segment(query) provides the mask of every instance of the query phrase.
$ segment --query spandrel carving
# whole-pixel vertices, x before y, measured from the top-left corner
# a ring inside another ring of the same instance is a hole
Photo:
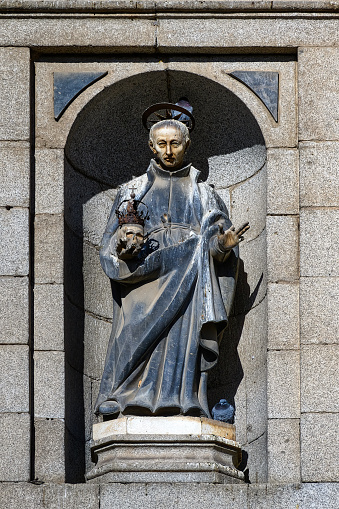
[[[217,363],[219,350],[218,343],[227,324],[236,282],[238,246],[249,226],[247,222],[237,230],[232,226],[224,203],[210,186],[199,180],[199,171],[190,164],[183,163],[190,141],[189,130],[194,127],[192,108],[185,98],[175,105],[166,103],[146,110],[147,115],[157,115],[155,122],[144,117],[144,124],[151,123],[149,145],[154,155],[146,173],[121,186],[115,201],[102,242],[100,257],[103,269],[112,282],[113,306],[113,325],[98,398],[95,411],[110,419],[123,415],[171,415],[210,416],[206,393],[208,372]],[[147,212],[140,221],[141,209],[144,205]],[[159,113],[160,108],[165,109],[165,116]]]

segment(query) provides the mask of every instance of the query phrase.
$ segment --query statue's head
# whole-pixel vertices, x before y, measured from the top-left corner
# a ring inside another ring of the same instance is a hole
[[[151,149],[156,156],[162,168],[171,171],[179,169],[182,166],[185,153],[189,146],[190,140],[189,131],[185,124],[177,120],[171,119],[158,122],[151,127],[149,137],[149,145]]]

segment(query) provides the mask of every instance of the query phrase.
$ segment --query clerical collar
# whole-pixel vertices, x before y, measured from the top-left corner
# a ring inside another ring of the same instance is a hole
[[[159,165],[157,163],[153,158],[150,165],[150,170],[156,175],[167,178],[172,177],[185,177],[189,175],[191,167],[191,163],[188,165],[172,172],[165,170]]]

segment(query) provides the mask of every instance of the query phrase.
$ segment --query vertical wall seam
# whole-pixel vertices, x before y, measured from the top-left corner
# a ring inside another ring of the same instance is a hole
[[[30,480],[35,480],[35,437],[34,414],[34,240],[35,194],[35,115],[35,85],[34,58],[30,49],[30,84],[29,88],[30,92],[30,186],[29,209],[29,397],[30,429]]]

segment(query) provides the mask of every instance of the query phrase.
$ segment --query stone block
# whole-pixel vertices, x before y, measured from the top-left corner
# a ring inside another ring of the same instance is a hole
[[[200,483],[151,483],[147,484],[139,483],[134,484],[105,484],[101,485],[100,509],[109,509],[115,505],[119,500],[119,509],[128,509],[135,507],[161,508],[165,505],[167,509],[187,509],[187,504],[191,505],[197,509],[212,509],[216,507],[221,507],[224,509],[233,509],[234,507],[245,508],[247,503],[247,485],[224,485]]]
[[[299,252],[298,245],[298,217],[294,216],[267,216],[267,253],[268,279],[270,282],[285,281],[292,281],[299,278],[299,271],[298,256]]]
[[[34,344],[35,350],[64,350],[64,286],[60,284],[37,284],[34,289]]]
[[[29,412],[29,365],[28,346],[18,345],[0,345],[0,370],[1,374],[0,389],[0,412]]]
[[[28,320],[29,316],[28,300],[28,277],[15,278],[9,277],[7,278],[0,278],[0,307],[1,311],[0,318],[0,343],[6,344],[10,343],[23,344],[27,344],[29,335],[29,324]]]
[[[338,375],[339,353],[339,345],[303,345],[301,351],[301,412],[339,412],[339,386]]]
[[[20,482],[18,483],[2,483],[0,490],[1,494],[0,499],[0,509],[47,509],[43,501],[44,497],[44,486],[32,484],[27,482]]]
[[[113,313],[113,307],[110,281],[104,272],[100,264],[99,251],[88,244],[84,244],[83,257],[84,298],[85,310],[95,315],[111,320]]]
[[[301,428],[301,468],[302,482],[337,482],[339,474],[339,459],[338,455],[339,447],[339,436],[338,432],[339,422],[339,414],[329,414],[331,413],[319,414],[312,413],[302,415],[300,424]]]
[[[324,206],[326,207],[339,205],[339,142],[305,142],[300,144],[300,205],[305,207],[310,206]]]
[[[268,422],[268,483],[287,483],[300,482],[300,426],[299,419],[270,419]]]
[[[252,442],[244,446],[244,450],[246,451],[248,455],[246,468],[248,469],[248,476],[251,483],[263,483],[267,482],[267,432],[265,431],[262,435]]]
[[[85,318],[85,330],[84,353],[84,373],[92,378],[101,379],[103,371],[107,348],[111,332],[112,326],[111,322],[95,318],[94,316],[86,313]]]
[[[30,477],[30,417],[28,413],[22,413],[18,414],[12,413],[4,413],[0,415],[0,481],[28,481]],[[0,485],[0,506],[1,508],[2,489],[3,485]]]
[[[268,349],[299,349],[299,283],[269,283],[268,288]]]
[[[60,149],[36,149],[35,154],[35,200],[36,214],[59,214],[63,213],[64,207],[64,151]]]
[[[94,485],[76,484],[65,484],[61,485],[53,484],[45,485],[44,494],[44,507],[47,509],[99,509],[100,505],[99,496],[99,487]]]
[[[108,189],[102,190],[104,186],[95,180],[91,179],[75,170],[71,165],[68,160],[65,160],[65,220],[71,230],[80,237],[85,239],[95,245],[99,245],[101,241],[113,204],[116,193],[116,189]]]
[[[336,227],[339,223],[339,209],[302,209],[300,215],[300,272],[301,276],[323,276],[339,276],[339,237],[336,233]]]
[[[293,351],[288,350],[284,351],[272,351],[268,352],[268,364],[267,368],[268,372],[267,390],[268,394],[268,417],[272,419],[277,418],[299,418],[300,414],[300,357],[298,351]]]
[[[64,242],[64,226],[63,215],[37,215],[35,219],[35,279],[36,283],[63,283],[63,264]]]
[[[223,189],[225,188],[215,188],[215,190],[218,195],[222,200],[226,206],[231,220],[232,222],[231,211],[230,196],[230,192],[229,188]]]
[[[0,107],[1,111],[0,122],[0,140],[29,140],[30,132],[30,63],[30,52],[29,48],[0,47]],[[9,44],[4,45],[7,46],[14,42],[11,38],[12,34],[9,33]]]
[[[0,190],[0,206],[16,206],[29,207],[30,167],[30,147],[28,142],[9,142],[4,141],[0,143],[0,180],[2,184]]]
[[[272,148],[267,150],[267,210],[268,214],[298,214],[299,210],[299,166],[298,149],[279,148],[275,149]]]
[[[248,493],[248,509],[285,509],[289,508],[298,509],[337,509],[337,504],[339,493],[339,488],[338,483],[327,483],[323,484],[319,483],[289,484],[272,484],[265,485],[250,485]]]
[[[36,417],[57,418],[64,418],[65,408],[65,384],[64,380],[65,376],[64,355],[62,352],[35,352],[34,359],[34,405]]]
[[[90,18],[60,19],[56,18],[43,19],[31,17],[27,19],[17,19],[5,18],[1,20],[1,29],[0,45],[5,46],[11,44],[15,46],[42,46],[49,47],[58,46],[61,42],[67,46],[89,46],[96,47],[100,40],[100,46],[108,46],[109,48],[132,47],[137,51],[153,52],[156,42],[155,28],[153,19],[121,18]]]
[[[34,422],[35,430],[35,475],[40,481],[62,483],[65,479],[65,457],[64,446],[65,424],[63,420],[55,419],[46,419],[36,418]]]
[[[335,77],[339,71],[339,49],[334,47],[303,47],[299,49],[298,58],[299,121],[299,140],[339,140],[339,126],[337,120],[337,105],[339,101],[339,93]]]
[[[258,305],[265,297],[267,290],[267,269],[266,256],[267,252],[266,241],[266,230],[264,230],[257,238],[249,242],[245,241],[240,244],[240,259],[237,284],[233,307],[233,314],[236,315],[244,314],[252,308]]]
[[[267,318],[266,299],[248,313],[247,314],[243,326],[242,333],[238,349],[239,353],[242,374],[245,378],[246,392],[246,427],[247,443],[255,440],[266,431],[267,423],[267,382],[266,378],[267,348]]]
[[[251,226],[245,237],[247,241],[249,241],[255,238],[262,232],[265,227],[266,213],[266,166],[252,177],[248,179],[244,182],[231,189],[231,213],[232,221],[237,228],[249,220]]]
[[[231,150],[228,152],[223,146],[225,153],[215,155],[211,155],[208,159],[208,174],[207,183],[214,185],[219,193],[218,188],[227,188],[238,184],[245,181],[252,176],[261,170],[265,163],[266,157],[266,149],[264,143],[258,143],[250,147],[242,147],[241,150]]]
[[[28,209],[18,208],[12,208],[8,209],[4,208],[0,210],[0,229],[1,233],[0,254],[0,258],[2,261],[0,271],[2,275],[13,275],[18,276],[27,275],[29,271],[29,218]]]
[[[300,309],[301,331],[301,343],[305,344],[316,343],[339,343],[339,318],[338,311],[339,289],[339,282],[338,278],[322,278],[302,277],[300,281]]]

